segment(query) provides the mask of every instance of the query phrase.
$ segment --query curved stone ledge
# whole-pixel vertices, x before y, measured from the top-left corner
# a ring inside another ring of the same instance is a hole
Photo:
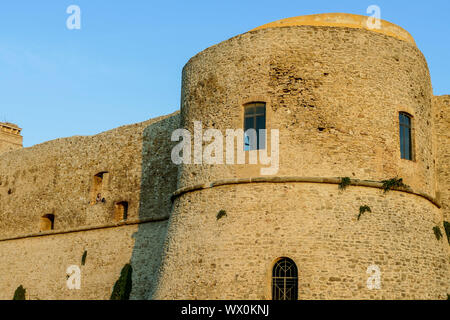
[[[55,230],[43,232],[28,234],[12,237],[0,238],[0,242],[23,239],[28,238],[40,237],[56,235],[72,233],[88,231],[103,229],[119,227],[124,226],[135,225],[153,222],[159,222],[168,220],[170,218],[167,216],[159,218],[155,218],[139,219],[127,221],[123,221],[115,223],[106,224],[94,226],[80,227],[80,228],[61,230]]]
[[[177,190],[172,194],[171,199],[173,201],[178,197],[186,193],[208,189],[221,186],[241,184],[262,183],[308,183],[331,184],[335,184],[337,185],[341,183],[342,178],[330,177],[299,177],[295,176],[287,177],[276,176],[274,177],[264,177],[242,178],[223,179],[214,181],[209,183],[195,185],[181,188]],[[441,208],[441,205],[437,199],[427,194],[420,192],[414,192],[412,188],[408,187],[409,188],[393,188],[392,191],[402,192],[412,194],[426,199],[435,205],[436,207]],[[383,182],[367,180],[351,179],[349,186],[356,186],[383,189]]]
[[[287,18],[269,23],[258,27],[250,31],[253,31],[270,28],[292,27],[299,26],[315,26],[344,27],[358,29],[362,29],[382,34],[396,38],[416,46],[415,40],[408,31],[399,26],[387,21],[380,19],[380,23],[379,27],[369,27],[368,23],[372,17],[345,13],[326,13],[324,14],[317,14],[302,16]]]

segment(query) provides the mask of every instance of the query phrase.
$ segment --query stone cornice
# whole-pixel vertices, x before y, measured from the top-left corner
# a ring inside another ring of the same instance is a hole
[[[261,183],[306,183],[329,184],[334,184],[339,185],[343,179],[334,177],[310,177],[288,176],[284,177],[280,176],[274,177],[265,177],[237,178],[217,180],[212,182],[190,186],[178,189],[171,195],[172,202],[176,198],[184,194],[188,193],[221,186],[242,184]],[[412,194],[426,199],[435,205],[436,207],[441,208],[441,205],[437,199],[427,194],[420,192],[415,192],[409,187],[407,188],[393,188],[392,191],[402,192]],[[378,181],[363,180],[355,179],[350,179],[350,186],[368,187],[371,188],[383,189],[383,183]]]
[[[138,219],[126,221],[121,221],[116,223],[112,223],[93,226],[87,226],[78,228],[61,230],[54,230],[36,233],[33,233],[16,236],[10,237],[0,238],[0,242],[30,238],[49,236],[56,235],[72,233],[88,231],[103,229],[119,227],[123,226],[136,225],[153,222],[159,222],[168,220],[169,219],[168,215],[160,218],[154,218]]]

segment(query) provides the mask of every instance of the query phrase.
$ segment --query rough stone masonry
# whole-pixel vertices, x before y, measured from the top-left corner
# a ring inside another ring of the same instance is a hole
[[[27,299],[108,299],[124,265],[130,263],[133,269],[131,299],[272,299],[272,269],[281,258],[290,258],[298,269],[296,284],[299,299],[446,299],[450,289],[449,245],[443,223],[450,220],[450,96],[434,97],[426,60],[409,34],[399,27],[384,21],[380,30],[370,30],[363,26],[366,17],[342,14],[326,14],[281,20],[240,35],[204,50],[189,61],[183,69],[181,112],[91,136],[60,139],[22,149],[19,127],[8,124],[1,124],[0,140],[0,299],[11,299],[17,287],[24,286]],[[194,121],[201,121],[204,127],[222,130],[244,128],[244,108],[253,101],[266,105],[266,128],[280,130],[280,162],[277,176],[260,176],[260,165],[176,165],[171,162],[171,133],[178,128],[192,130]],[[413,160],[400,159],[399,112],[411,115]],[[73,291],[67,287],[67,268],[72,265],[80,266],[82,288]],[[372,265],[379,266],[381,287],[372,291],[367,285],[367,268]],[[408,187],[384,192],[382,181],[400,177]],[[349,178],[348,187],[339,189],[343,176]],[[372,210],[358,217],[361,206],[367,206]],[[438,239],[435,232],[437,227],[443,235]]]

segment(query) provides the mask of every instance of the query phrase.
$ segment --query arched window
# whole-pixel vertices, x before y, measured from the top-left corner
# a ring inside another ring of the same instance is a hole
[[[245,105],[244,116],[244,133],[245,131],[244,149],[245,151],[256,150],[261,150],[265,149],[266,145],[266,104],[263,102],[256,102]]]
[[[272,275],[272,300],[298,300],[298,271],[294,261],[288,258],[282,258],[276,262],[273,268]]]
[[[399,117],[400,140],[400,144],[401,158],[408,160],[413,160],[412,136],[412,116],[404,112],[400,112]]]

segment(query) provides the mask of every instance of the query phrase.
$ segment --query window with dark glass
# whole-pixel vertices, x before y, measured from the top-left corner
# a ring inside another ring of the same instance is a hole
[[[251,150],[258,150],[265,149],[266,141],[266,104],[262,102],[258,102],[245,105],[244,124],[245,137],[244,146],[244,150],[248,151]]]
[[[401,158],[408,160],[413,160],[412,149],[412,118],[409,114],[403,113],[399,113],[400,135],[400,142]]]
[[[291,259],[287,258],[283,258],[276,262],[273,268],[272,275],[272,300],[298,300],[298,273],[297,268],[295,264]]]

